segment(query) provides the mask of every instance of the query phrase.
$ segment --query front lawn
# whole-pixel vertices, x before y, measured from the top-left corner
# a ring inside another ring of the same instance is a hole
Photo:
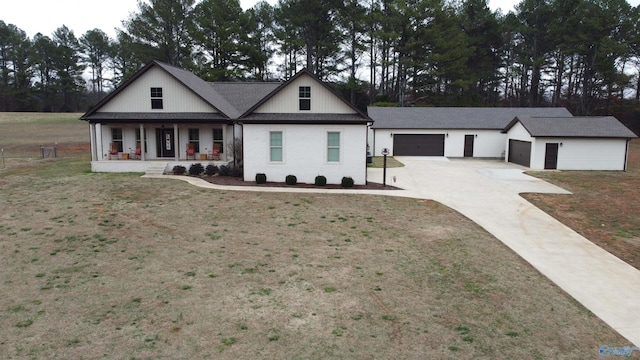
[[[180,181],[141,178],[133,174],[90,174],[88,152],[79,151],[57,159],[24,161],[0,171],[0,352],[2,358],[280,358],[400,358],[404,359],[549,358],[585,359],[597,357],[600,345],[625,346],[628,342],[493,237],[461,215],[435,202],[377,196],[231,192],[199,189]],[[1,132],[0,143],[12,143]],[[22,134],[16,127],[11,134]]]

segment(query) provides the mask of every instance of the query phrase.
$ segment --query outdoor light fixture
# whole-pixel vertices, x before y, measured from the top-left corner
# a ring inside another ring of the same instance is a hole
[[[390,153],[390,150],[387,148],[383,148],[381,152],[384,158],[383,163],[383,186],[386,187],[386,177],[387,161],[387,157]]]

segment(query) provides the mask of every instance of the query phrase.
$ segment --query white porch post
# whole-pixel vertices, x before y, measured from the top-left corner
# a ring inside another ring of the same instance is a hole
[[[224,151],[223,155],[223,159],[225,162],[228,161],[229,151],[229,149],[226,149],[227,140],[226,142],[227,136],[227,126],[228,125],[224,124],[222,126],[222,148],[226,150]]]
[[[91,161],[97,161],[98,159],[97,151],[96,146],[96,137],[95,124],[91,123],[89,123],[90,136],[91,156]]]
[[[180,148],[179,146],[180,142],[179,141],[178,124],[175,124],[174,122],[174,141],[175,157],[175,161],[179,161]]]
[[[101,123],[97,123],[95,128],[96,134],[96,153],[98,160],[103,160],[105,159],[104,154],[103,142],[102,137],[102,125]]]
[[[146,141],[144,124],[141,123],[139,126],[140,126],[140,139],[141,145],[140,143],[141,152],[140,157],[141,155],[141,161],[146,161],[146,154],[145,156],[146,150],[145,141]]]

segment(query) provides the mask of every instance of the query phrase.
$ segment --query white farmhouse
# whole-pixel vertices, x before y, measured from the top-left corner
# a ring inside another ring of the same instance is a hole
[[[90,124],[92,172],[145,172],[151,166],[169,170],[176,165],[188,166],[193,163],[243,166],[245,181],[254,180],[257,173],[265,173],[269,181],[284,182],[286,175],[295,175],[299,181],[312,183],[317,175],[324,175],[329,183],[340,183],[343,177],[352,177],[355,184],[366,184],[366,163],[367,125],[373,123],[369,117],[352,106],[307,70],[302,70],[286,82],[206,82],[188,71],[153,60],[80,118]]]

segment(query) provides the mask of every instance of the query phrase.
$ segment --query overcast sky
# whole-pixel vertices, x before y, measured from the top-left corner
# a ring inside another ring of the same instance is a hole
[[[122,27],[122,21],[128,19],[130,13],[137,11],[137,0],[3,0],[0,6],[0,19],[8,24],[13,24],[23,30],[31,37],[39,32],[49,36],[60,26],[65,25],[74,31],[75,35],[79,37],[89,30],[96,28],[101,29],[111,37],[115,37],[115,28]],[[489,5],[494,10],[500,7],[504,14],[513,9],[514,4],[518,4],[519,0],[490,0]],[[253,6],[258,1],[254,0],[241,0],[241,6],[245,9]],[[627,0],[631,5],[637,6],[640,0]],[[267,0],[273,4],[278,0]]]

